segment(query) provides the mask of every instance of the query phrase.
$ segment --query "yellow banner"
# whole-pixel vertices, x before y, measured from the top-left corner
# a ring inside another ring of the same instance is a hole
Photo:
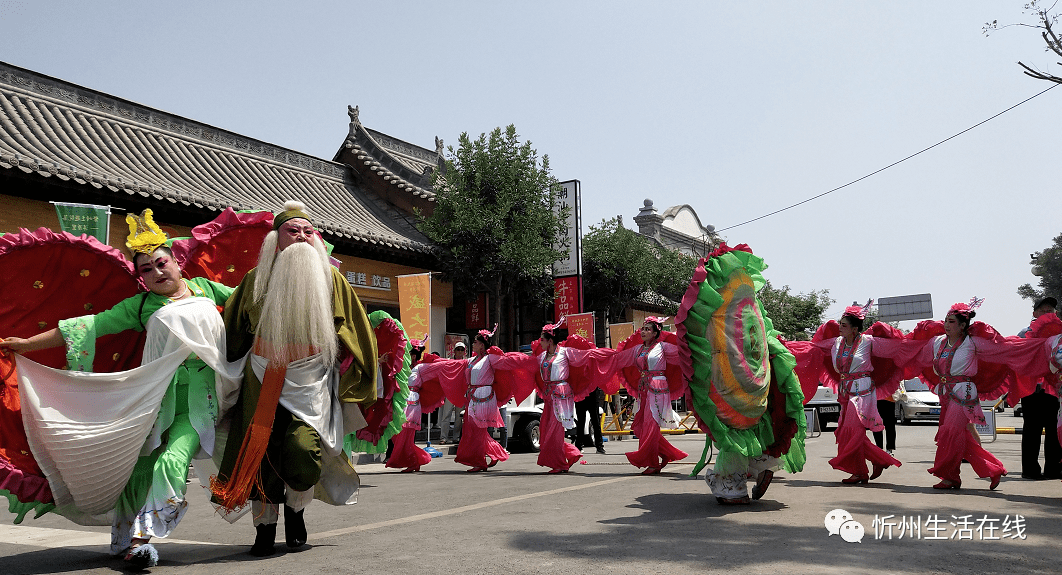
[[[400,318],[409,338],[418,339],[430,332],[430,298],[431,282],[430,273],[397,276],[400,313]],[[426,346],[425,353],[430,350],[430,341]]]
[[[565,316],[569,334],[578,335],[592,342],[595,340],[595,335],[594,316],[593,312],[584,312],[586,313],[572,314]]]
[[[622,323],[620,324],[612,324],[609,326],[610,340],[611,340],[610,345],[614,348],[624,341],[634,333],[634,323]]]

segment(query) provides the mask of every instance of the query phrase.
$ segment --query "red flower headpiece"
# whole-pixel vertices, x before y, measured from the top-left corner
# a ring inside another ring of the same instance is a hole
[[[663,330],[664,322],[671,316],[658,317],[656,316],[649,316],[645,318],[644,323],[651,323],[657,326],[661,332]]]
[[[862,307],[855,305],[846,307],[841,317],[848,316],[854,317],[860,320],[864,320],[874,302],[874,299],[869,299],[867,303]]]
[[[424,350],[429,339],[429,334],[425,333],[422,339],[411,339],[410,342],[411,346],[415,349]]]
[[[498,328],[498,324],[496,323],[493,329],[490,331],[484,329],[478,330],[478,335],[482,336],[488,340],[494,336]]]
[[[949,309],[948,314],[956,313],[957,314],[967,315],[983,304],[985,298],[978,298],[974,296],[969,303],[960,302],[955,304]]]
[[[553,335],[555,334],[555,330],[564,327],[566,323],[566,317],[562,316],[556,323],[552,324],[545,324],[542,329],[543,332]]]

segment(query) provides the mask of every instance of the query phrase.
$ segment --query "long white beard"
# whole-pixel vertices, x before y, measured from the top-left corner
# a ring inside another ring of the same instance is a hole
[[[266,270],[259,269],[258,273],[268,273],[261,318],[256,333],[262,344],[259,352],[269,359],[285,365],[314,353],[320,353],[323,361],[330,363],[335,359],[338,349],[333,313],[332,277],[324,250],[305,243],[294,243],[277,254],[271,268]],[[267,279],[260,276],[256,278],[256,289],[258,283]]]

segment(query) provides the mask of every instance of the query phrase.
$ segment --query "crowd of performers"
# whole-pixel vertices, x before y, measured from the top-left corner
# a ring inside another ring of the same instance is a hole
[[[169,536],[187,509],[187,477],[191,463],[212,503],[232,523],[249,512],[256,532],[250,553],[273,555],[283,505],[285,544],[294,549],[306,544],[305,507],[315,498],[334,505],[355,504],[361,482],[350,463],[353,452],[383,453],[392,446],[386,465],[406,473],[421,471],[433,458],[414,442],[423,417],[447,401],[466,412],[455,460],[473,473],[484,473],[510,456],[488,431],[506,426],[498,407],[536,392],[543,400],[539,464],[547,474],[567,474],[583,455],[564,436],[576,426],[575,403],[600,389],[614,395],[622,386],[638,400],[632,427],[639,449],[625,455],[645,476],[688,456],[665,439],[661,428],[678,428],[672,401],[684,396],[706,439],[694,476],[709,466],[711,446],[719,454],[704,478],[720,505],[747,505],[764,495],[777,469],[798,472],[806,465],[804,400],[822,383],[836,389],[842,400],[836,455],[829,464],[851,475],[842,483],[861,484],[902,463],[867,439],[866,431],[881,429],[876,399],[891,396],[903,378],[922,377],[942,399],[934,473],[938,489],[958,489],[960,463],[967,461],[995,489],[1006,470],[979,442],[973,424],[984,423],[979,400],[995,398],[1012,387],[1058,384],[1062,367],[1062,324],[1054,314],[1037,319],[1025,338],[1005,338],[983,323],[972,321],[980,301],[954,305],[942,322],[923,322],[910,335],[880,323],[863,326],[869,306],[849,306],[839,320],[825,323],[810,342],[784,342],[756,297],[764,284],[764,262],[744,246],[722,247],[700,261],[674,320],[675,331],[665,331],[666,318],[648,317],[638,331],[612,350],[567,333],[563,319],[544,325],[531,353],[505,352],[493,345],[494,331],[480,330],[467,359],[444,359],[426,352],[427,337],[410,339],[399,322],[382,311],[368,315],[350,285],[334,267],[304,205],[291,201],[278,213],[237,214],[231,210],[193,231],[193,239],[171,241],[154,223],[150,211],[129,217],[131,261],[84,235],[56,234],[44,229],[0,236],[0,271],[5,262],[24,273],[37,273],[41,261],[58,261],[12,304],[31,311],[0,342],[0,490],[17,520],[54,511],[80,524],[111,524],[112,552],[139,568],[158,563],[152,539]],[[103,311],[71,318],[60,292],[42,289],[92,277],[109,279],[87,291]],[[224,259],[219,254],[246,244],[249,236],[262,241],[256,260],[216,270]],[[125,295],[95,300],[98,291],[110,289]],[[51,310],[56,326],[34,320]]]

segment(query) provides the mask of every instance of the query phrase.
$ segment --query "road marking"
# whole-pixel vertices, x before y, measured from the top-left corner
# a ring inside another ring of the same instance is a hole
[[[491,507],[542,497],[603,486],[631,479],[639,476],[623,477],[492,500],[455,508],[363,525],[333,530],[309,535],[309,540],[317,540],[370,530],[406,524],[433,518],[448,516]],[[42,548],[95,547],[105,547],[109,549],[111,538],[109,533],[88,532],[66,529],[46,528],[6,524],[0,524],[0,543],[31,546]],[[219,543],[183,540],[168,538],[157,538],[152,540],[153,544],[175,544],[217,546],[230,545]]]
[[[602,486],[628,480],[639,476],[626,476],[607,480],[510,497],[483,502],[456,508],[417,515],[369,524],[339,529],[309,535],[309,540],[316,540],[380,528],[406,524],[423,520],[447,516],[541,497]]]
[[[110,533],[88,532],[66,529],[47,528],[6,524],[0,524],[0,543],[30,546],[49,549],[75,547],[103,546],[109,548],[111,541]],[[218,543],[198,541],[190,541],[167,538],[155,538],[151,542],[156,545],[161,543],[170,544],[205,545],[223,545]]]

